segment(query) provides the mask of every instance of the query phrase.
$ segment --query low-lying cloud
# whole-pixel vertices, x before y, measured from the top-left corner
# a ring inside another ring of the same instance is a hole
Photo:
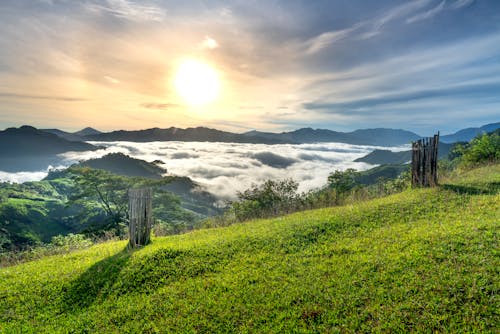
[[[278,155],[271,152],[260,152],[258,153],[252,154],[251,157],[257,160],[263,164],[276,168],[286,168],[299,161],[297,159],[289,158]]]
[[[354,168],[358,170],[368,169],[372,165],[352,161],[369,153],[379,147],[333,143],[309,144],[294,145],[290,144],[276,145],[233,143],[183,142],[152,142],[146,143],[124,142],[91,142],[104,148],[100,150],[89,152],[68,152],[60,155],[62,165],[68,166],[79,161],[102,157],[107,154],[117,152],[123,153],[135,158],[151,162],[156,160],[161,161],[160,166],[166,168],[169,174],[189,177],[223,200],[234,199],[238,191],[242,191],[254,184],[259,184],[268,179],[277,179],[292,178],[299,182],[299,192],[325,186],[328,174],[337,169]],[[45,170],[38,173],[0,173],[0,180],[15,182],[21,182],[41,179],[48,174]],[[404,147],[395,147],[391,150],[400,150]]]

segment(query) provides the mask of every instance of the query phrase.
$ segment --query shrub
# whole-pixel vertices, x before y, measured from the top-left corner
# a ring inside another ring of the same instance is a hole
[[[278,181],[268,180],[260,185],[254,185],[243,192],[238,192],[238,201],[231,203],[231,208],[235,215],[236,219],[241,221],[254,218],[266,217],[291,212],[291,208],[295,205],[298,199],[297,189],[299,184],[292,179],[287,179]]]
[[[498,132],[494,132],[490,134],[484,134],[473,139],[470,143],[468,147],[463,149],[462,161],[466,165],[474,165],[485,162],[494,162],[500,160],[500,136]]]
[[[328,179],[328,186],[331,188],[336,190],[339,194],[347,192],[355,187],[356,183],[355,178],[358,172],[354,169],[350,168],[344,171],[336,170],[329,175],[327,181]]]

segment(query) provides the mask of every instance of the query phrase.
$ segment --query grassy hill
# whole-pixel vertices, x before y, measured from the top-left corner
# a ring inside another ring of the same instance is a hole
[[[500,165],[492,165],[455,176],[436,189],[419,189],[354,205],[301,212],[274,219],[253,221],[224,228],[200,230],[187,234],[155,239],[152,244],[136,251],[126,250],[126,242],[103,243],[85,250],[0,269],[0,333],[28,332],[45,333],[90,332],[104,333],[221,332],[410,332],[495,332],[500,321],[500,259],[498,234],[500,229]]]

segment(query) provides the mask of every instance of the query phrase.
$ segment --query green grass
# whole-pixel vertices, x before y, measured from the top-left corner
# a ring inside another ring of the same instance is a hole
[[[49,257],[0,270],[0,333],[82,333],[231,332],[276,333],[299,332],[496,332],[500,321],[500,252],[499,245],[500,217],[500,195],[493,184],[500,182],[499,166],[489,166],[446,181],[446,185],[437,189],[419,189],[355,205],[302,212],[274,219],[253,221],[224,228],[201,230],[182,235],[154,239],[153,244],[136,251],[127,251],[125,242],[109,242],[81,251]],[[486,191],[466,191],[469,187]]]

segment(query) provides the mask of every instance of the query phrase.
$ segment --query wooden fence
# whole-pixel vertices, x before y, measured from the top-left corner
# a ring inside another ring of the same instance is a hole
[[[438,175],[437,170],[438,156],[439,132],[432,137],[424,138],[412,143],[412,186],[417,187],[435,187],[438,183]]]
[[[152,198],[153,196],[151,188],[144,188],[142,189],[130,189],[128,193],[129,195],[129,245],[134,248],[146,245],[150,242],[150,238],[152,222]]]

